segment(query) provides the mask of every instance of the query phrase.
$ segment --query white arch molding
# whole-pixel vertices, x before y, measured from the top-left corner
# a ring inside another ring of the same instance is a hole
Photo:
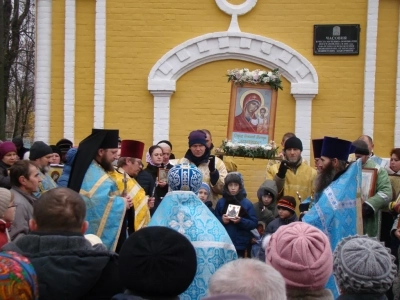
[[[312,64],[304,57],[289,46],[277,41],[261,36],[248,33],[236,32],[218,32],[204,35],[191,39],[177,46],[167,53],[155,64],[150,72],[148,80],[148,90],[153,94],[154,100],[153,143],[169,138],[170,114],[170,102],[172,93],[176,91],[176,82],[182,75],[199,66],[214,61],[229,59],[234,59],[252,62],[266,67],[270,69],[279,68],[282,74],[291,83],[290,90],[296,101],[295,133],[303,142],[303,158],[310,159],[312,99],[318,94],[318,75]]]

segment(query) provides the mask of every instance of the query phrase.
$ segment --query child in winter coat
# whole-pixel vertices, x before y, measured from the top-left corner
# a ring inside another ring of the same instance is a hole
[[[278,216],[278,211],[276,207],[277,197],[278,193],[276,184],[274,180],[265,180],[257,191],[258,202],[253,204],[254,209],[258,220],[259,221],[263,222],[265,227]]]
[[[14,218],[16,209],[14,204],[13,195],[8,189],[4,188],[0,188],[0,248],[7,243],[11,241],[8,231]]]
[[[279,217],[274,220],[267,226],[265,234],[272,234],[276,232],[280,226],[287,225],[296,221],[298,221],[298,219],[295,212],[296,204],[296,200],[291,196],[283,196],[278,202],[277,206],[278,212]]]
[[[210,195],[210,188],[208,184],[204,182],[202,182],[201,186],[197,193],[197,195],[202,202],[209,208],[212,213],[214,213],[214,209],[212,207],[212,202],[209,197]]]
[[[225,182],[223,192],[223,198],[219,199],[216,206],[215,214],[227,231],[235,247],[239,257],[244,257],[246,248],[252,236],[250,231],[256,228],[257,224],[257,218],[251,201],[246,198],[247,194],[245,193],[242,179],[240,173],[229,173],[225,179]],[[230,205],[239,206],[237,217],[229,217],[227,212]]]

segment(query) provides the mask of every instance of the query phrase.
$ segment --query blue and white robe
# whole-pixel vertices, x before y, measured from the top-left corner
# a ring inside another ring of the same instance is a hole
[[[207,296],[208,284],[210,278],[220,267],[226,263],[237,259],[237,254],[234,246],[226,230],[205,204],[192,192],[188,191],[174,191],[166,195],[154,214],[148,226],[160,226],[172,228],[186,236],[192,243],[196,251],[198,264],[196,275],[192,283],[186,291],[179,296],[181,300],[201,299]]]
[[[362,167],[361,160],[358,160],[349,166],[347,170],[338,179],[334,181],[324,190],[319,199],[305,215],[302,220],[303,221],[318,228],[326,234],[330,241],[332,253],[341,239],[348,236],[357,234],[357,218],[356,205],[357,195],[361,190]],[[326,287],[330,289],[334,295],[335,299],[340,295],[332,274]]]

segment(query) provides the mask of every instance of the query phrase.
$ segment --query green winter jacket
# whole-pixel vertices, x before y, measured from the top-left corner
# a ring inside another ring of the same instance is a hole
[[[363,225],[364,233],[371,237],[379,237],[380,227],[380,223],[381,210],[387,209],[392,197],[392,189],[389,177],[385,169],[380,166],[370,159],[363,166],[363,168],[373,168],[377,169],[377,177],[376,182],[375,195],[369,198],[366,202],[368,204],[374,209],[375,213],[373,217],[363,218]]]

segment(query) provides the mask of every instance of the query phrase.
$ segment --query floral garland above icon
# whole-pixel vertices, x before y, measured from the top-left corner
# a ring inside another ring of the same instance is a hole
[[[280,78],[281,75],[278,68],[271,71],[264,71],[259,69],[252,71],[246,68],[243,69],[235,69],[227,71],[228,82],[232,82],[238,85],[242,86],[246,83],[252,84],[257,85],[255,84],[264,85],[268,85],[275,90],[283,89],[282,85],[282,81]]]
[[[238,143],[234,143],[226,139],[226,140],[222,141],[222,145],[216,149],[216,155],[223,155],[243,157],[249,157],[253,159],[255,158],[272,159],[280,159],[277,156],[278,152],[278,148],[274,140],[266,145],[246,144]]]

